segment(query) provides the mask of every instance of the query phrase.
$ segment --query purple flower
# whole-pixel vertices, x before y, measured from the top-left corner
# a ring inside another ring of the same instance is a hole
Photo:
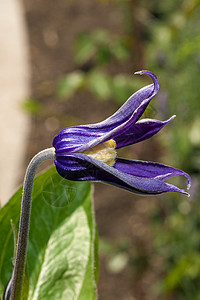
[[[55,154],[55,163],[58,173],[63,177],[70,180],[76,180],[80,181],[87,180],[102,182],[117,186],[136,193],[143,194],[159,194],[165,192],[172,191],[187,194],[185,191],[171,184],[165,182],[165,180],[174,176],[185,176],[188,181],[188,189],[190,185],[190,176],[186,173],[178,169],[158,163],[134,160],[127,160],[122,158],[118,158],[116,154],[116,149],[142,141],[151,137],[164,127],[174,116],[164,122],[152,119],[143,119],[139,120],[151,100],[158,92],[159,88],[159,84],[155,75],[148,71],[140,71],[135,74],[147,74],[152,78],[153,83],[141,89],[132,95],[120,109],[110,117],[99,123],[87,125],[71,127],[64,129],[54,138],[53,145],[56,149]]]

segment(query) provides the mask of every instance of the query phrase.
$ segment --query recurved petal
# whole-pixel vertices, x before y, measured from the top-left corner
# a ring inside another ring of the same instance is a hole
[[[189,175],[185,172],[181,170],[159,163],[146,161],[132,160],[128,160],[120,158],[117,158],[115,165],[115,168],[120,171],[124,173],[125,173],[139,177],[151,178],[158,179],[163,181],[172,177],[179,176],[183,176],[187,179],[188,183],[188,187],[189,189],[191,183],[191,179]]]
[[[135,111],[142,105],[143,110],[139,110],[136,121],[137,121],[142,114],[153,97],[155,97],[159,90],[159,84],[156,76],[151,72],[144,70],[142,71],[134,73],[137,74],[141,74],[139,75],[145,74],[149,75],[153,81],[153,84],[151,84],[147,86],[142,88],[129,97],[127,101],[111,116],[103,121],[98,123],[89,125],[89,127],[87,127],[88,125],[83,126],[83,127],[97,129],[98,131],[101,130],[106,130],[106,132],[111,130],[120,125],[127,122]]]
[[[143,140],[145,140],[151,137],[163,128],[168,122],[172,120],[176,116],[172,116],[172,117],[165,121],[161,121],[152,119],[143,119],[136,122],[129,126],[127,126],[123,129],[123,133],[121,129],[117,134],[112,136],[111,138],[115,140],[116,144],[116,148],[118,148],[137,143]]]
[[[121,159],[117,159],[115,166],[113,167],[92,158],[84,154],[78,153],[59,157],[55,161],[58,173],[63,177],[70,180],[88,180],[99,181],[114,185],[138,194],[158,194],[171,191],[187,194],[188,193],[171,184],[164,182],[164,180],[173,176],[186,176],[190,184],[190,179],[189,175],[177,169],[171,168],[171,167],[159,164],[147,162],[131,161]],[[75,166],[72,171],[70,165],[72,162]]]
[[[125,127],[126,125],[133,124],[138,120],[143,113],[147,106],[151,100],[157,93],[159,89],[159,85],[156,76],[152,73],[148,71],[142,71],[137,74],[142,74],[144,73],[148,75],[153,79],[153,83],[141,89],[132,95],[124,104],[119,110],[110,117],[103,121],[98,123],[74,127],[67,128],[63,130],[54,138],[53,145],[58,151],[67,153],[72,152],[83,151],[90,147],[92,147],[113,137],[110,137],[115,134]]]

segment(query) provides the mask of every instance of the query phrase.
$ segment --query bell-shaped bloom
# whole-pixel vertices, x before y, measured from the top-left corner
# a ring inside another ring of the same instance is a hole
[[[159,194],[165,192],[172,191],[187,194],[185,191],[164,181],[174,176],[185,176],[188,181],[188,189],[190,185],[190,176],[186,173],[178,169],[158,163],[145,161],[129,160],[117,157],[117,149],[123,147],[148,139],[162,129],[174,116],[165,121],[161,121],[153,119],[140,119],[145,110],[152,99],[158,92],[159,88],[159,84],[155,75],[148,71],[141,71],[136,74],[147,74],[152,78],[153,83],[141,89],[132,95],[124,104],[121,108],[110,117],[99,123],[80,126],[70,127],[63,130],[54,138],[53,145],[55,148],[55,163],[58,173],[65,179],[82,181],[89,180],[98,182],[102,182],[117,186],[135,193],[144,194]]]

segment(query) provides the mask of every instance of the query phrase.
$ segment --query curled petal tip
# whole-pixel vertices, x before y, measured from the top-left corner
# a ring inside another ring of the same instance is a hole
[[[176,116],[176,115],[174,115],[169,119],[172,120],[177,117]]]
[[[190,198],[190,194],[184,190],[181,190],[181,193],[185,195],[189,198]]]
[[[133,73],[136,75],[142,75],[143,73],[143,71],[137,71]]]
[[[187,186],[187,190],[189,190],[191,186],[191,182],[189,182]]]
[[[153,73],[147,70],[140,70],[142,71],[138,71],[134,72],[135,75],[139,75],[146,74],[152,77],[156,78],[156,75]]]
[[[136,75],[141,75],[146,74],[151,76],[151,77],[156,75],[151,72],[147,70],[140,70],[142,71],[137,71],[133,73]]]
[[[149,75],[152,79],[154,84],[155,91],[154,91],[156,95],[159,89],[159,84],[157,78],[155,74],[147,70],[140,70],[142,71],[138,71],[133,74],[140,75],[145,74]]]
[[[176,116],[177,115],[174,115],[172,116],[166,121],[167,123],[173,120]]]

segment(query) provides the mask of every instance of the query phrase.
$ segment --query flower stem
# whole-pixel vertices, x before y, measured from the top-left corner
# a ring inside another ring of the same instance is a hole
[[[23,282],[24,270],[25,270],[26,254],[28,238],[29,230],[30,217],[31,207],[32,193],[33,183],[36,171],[39,165],[44,161],[50,159],[54,159],[55,155],[55,148],[49,148],[42,151],[35,155],[29,164],[25,175],[24,182],[22,200],[21,213],[19,231],[16,258],[12,278],[11,291],[11,295],[10,300],[20,300]]]

